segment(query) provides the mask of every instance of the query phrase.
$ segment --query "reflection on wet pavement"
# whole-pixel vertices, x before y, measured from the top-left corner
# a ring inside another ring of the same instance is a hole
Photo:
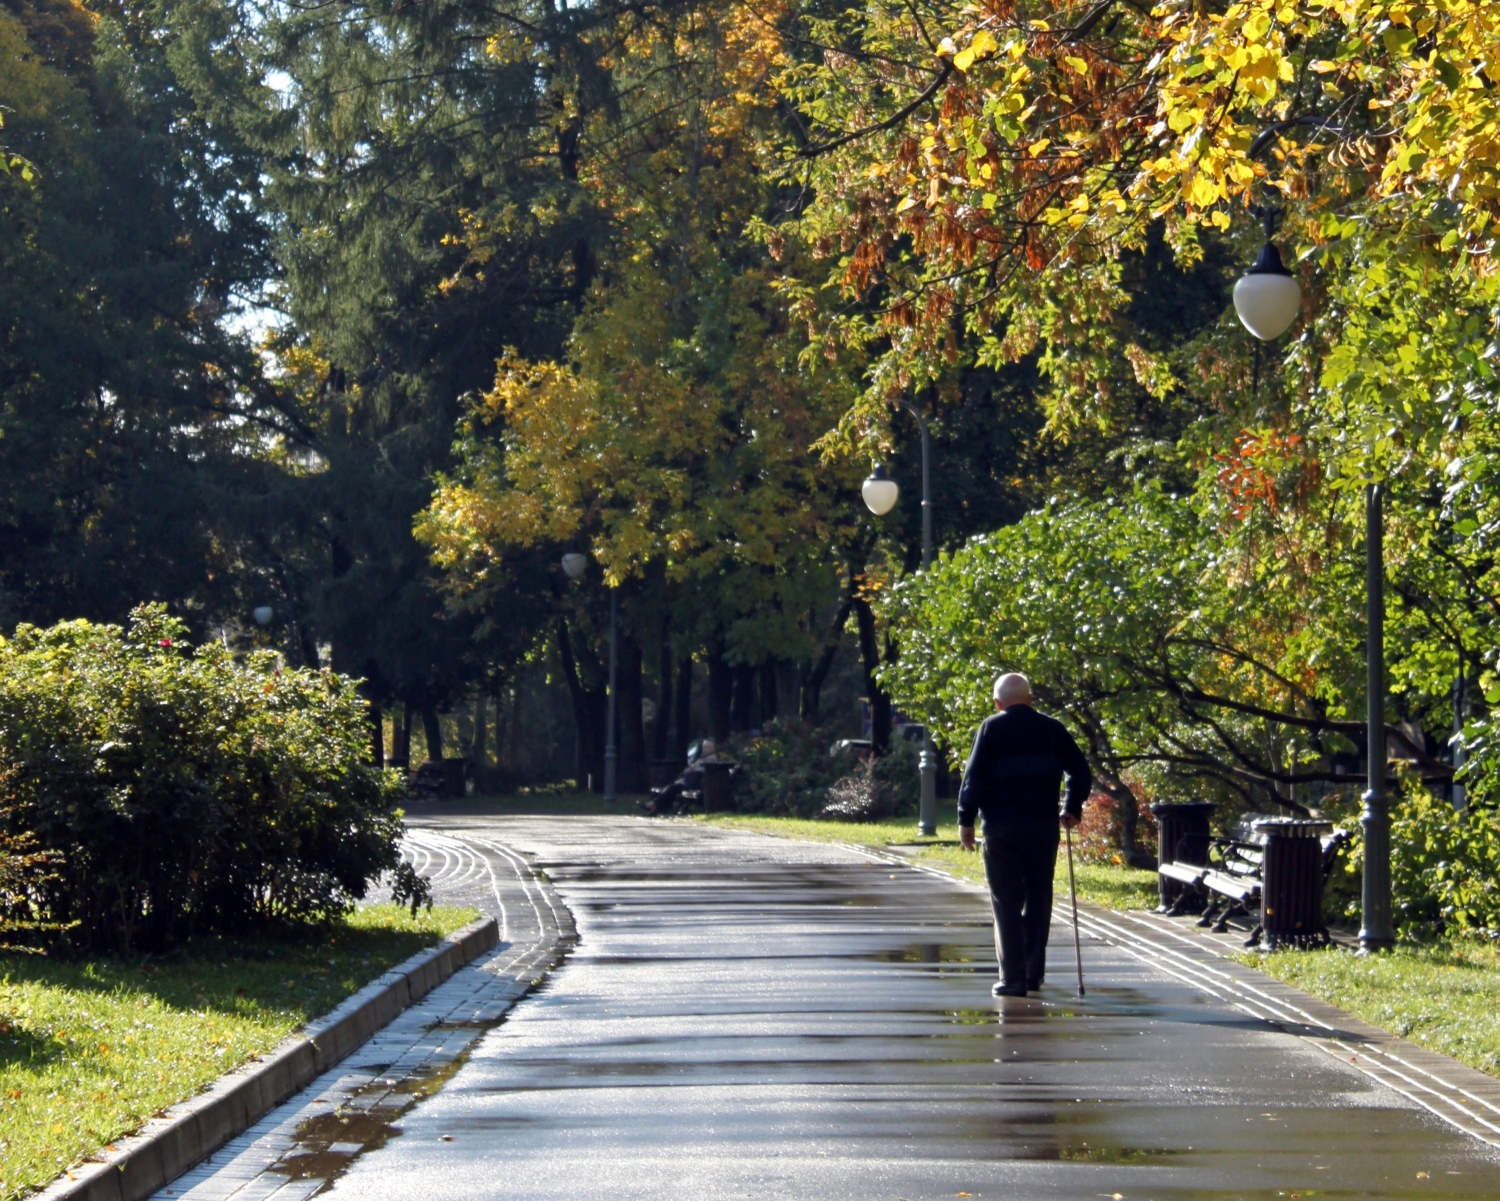
[[[1500,1197],[1495,1154],[1350,1066],[1113,944],[1090,938],[1084,948],[1089,997],[1071,995],[1071,947],[1057,943],[1056,980],[1038,998],[991,1000],[994,948],[974,892],[847,851],[682,824],[628,819],[434,819],[448,836],[486,836],[535,854],[578,921],[579,943],[563,966],[470,1051],[444,1086],[400,1118],[401,1134],[360,1155],[326,1187],[345,1198],[838,1197],[856,1198],[997,1197]],[[323,1156],[357,1140],[325,1124]]]

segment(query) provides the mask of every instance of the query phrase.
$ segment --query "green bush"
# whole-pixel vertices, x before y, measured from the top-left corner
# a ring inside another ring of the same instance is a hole
[[[1391,857],[1393,920],[1402,935],[1418,939],[1449,931],[1478,933],[1500,938],[1500,815],[1492,805],[1480,801],[1461,813],[1414,781],[1405,781],[1399,795],[1392,798]],[[1350,833],[1351,841],[1342,872],[1335,872],[1328,889],[1330,903],[1341,903],[1344,917],[1357,920],[1360,913],[1360,879],[1363,868],[1363,847],[1358,802],[1351,799],[1340,805],[1324,805],[1324,814],[1338,819],[1338,827]]]
[[[829,730],[794,720],[768,721],[760,737],[734,741],[728,750],[744,769],[735,783],[735,806],[738,811],[802,817],[816,816],[827,803],[829,787],[853,770],[857,762],[853,753],[829,754],[835,736]]]
[[[184,642],[185,627],[157,605],[136,609],[128,629],[74,620],[45,630],[23,625],[0,648],[0,809],[12,838],[30,838],[48,857],[48,871],[6,897],[10,919],[68,928],[53,937],[74,950],[119,953],[168,945],[193,934],[236,931],[267,922],[314,923],[341,916],[385,872],[396,871],[399,890],[410,900],[424,885],[398,866],[398,776],[369,764],[366,708],[351,680],[327,671],[279,670],[269,652],[238,662],[217,642],[190,649]]]
[[[830,730],[794,720],[768,722],[759,737],[733,741],[727,749],[744,770],[735,785],[735,806],[738,811],[798,817],[817,817],[830,802],[830,788],[841,781],[848,781],[861,771],[861,764],[854,752],[829,753],[836,737]],[[913,744],[896,741],[888,755],[875,762],[869,774],[889,802],[881,809],[895,815],[915,811],[919,802],[918,753]]]

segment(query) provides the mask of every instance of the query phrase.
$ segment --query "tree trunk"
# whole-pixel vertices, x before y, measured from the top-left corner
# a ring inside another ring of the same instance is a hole
[[[846,597],[828,630],[821,653],[802,679],[799,700],[799,714],[804,721],[816,721],[819,715],[821,689],[833,666],[851,610],[852,599],[851,595]]]
[[[427,757],[429,761],[441,762],[443,758],[443,745],[441,727],[436,709],[431,706],[424,706],[421,710]]]
[[[762,729],[778,715],[778,666],[776,662],[768,659],[759,669],[758,696],[759,705],[756,724]]]
[[[581,790],[586,788],[602,792],[604,761],[604,730],[607,699],[603,689],[588,689],[581,681],[572,647],[567,621],[559,617],[555,630],[557,647],[573,707],[577,736],[575,754],[575,786]],[[512,726],[514,738],[515,721]]]
[[[470,757],[477,777],[486,770],[487,744],[487,715],[486,694],[483,687],[476,688],[473,717],[473,735],[471,741]]]
[[[395,721],[394,738],[395,742],[394,755],[398,762],[409,768],[410,764],[411,720],[411,710],[409,705],[402,703],[400,714]]]
[[[643,715],[643,652],[637,639],[621,634],[619,642],[617,719],[619,723],[617,773],[617,785],[620,792],[642,793],[648,791],[649,779],[647,770]]]
[[[730,737],[733,693],[733,671],[720,653],[712,653],[708,656],[709,682],[709,708],[711,733],[716,740],[726,740]]]
[[[382,767],[384,763],[384,733],[383,726],[384,716],[381,706],[375,702],[371,702],[368,709],[371,725],[371,746],[372,760],[376,767]]]
[[[676,730],[676,736],[669,755],[680,764],[685,763],[686,752],[691,741],[691,707],[694,664],[691,655],[685,655],[678,667],[674,707]]]
[[[731,731],[742,732],[751,729],[755,702],[755,669],[746,663],[733,667],[733,688],[731,722]]]
[[[880,657],[874,616],[869,604],[863,597],[855,596],[852,600],[852,607],[856,618],[868,700],[870,705],[872,751],[878,756],[888,754],[892,724],[892,704],[889,695],[882,690],[876,681],[875,672],[880,662]]]
[[[658,697],[652,735],[652,758],[665,759],[669,754],[673,680],[673,656],[664,630],[660,649],[659,668]]]

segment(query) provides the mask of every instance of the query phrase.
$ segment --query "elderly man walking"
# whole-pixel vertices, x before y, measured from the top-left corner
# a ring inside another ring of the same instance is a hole
[[[996,713],[981,724],[964,772],[958,807],[961,847],[975,850],[975,814],[983,814],[983,859],[991,897],[1001,980],[991,989],[995,996],[1021,996],[1041,988],[1051,916],[1053,882],[1059,838],[1059,820],[1071,828],[1078,824],[1092,781],[1085,756],[1062,723],[1033,709],[1030,680],[1017,672],[998,677],[992,690]],[[1066,776],[1066,798],[1059,815],[1060,790]]]

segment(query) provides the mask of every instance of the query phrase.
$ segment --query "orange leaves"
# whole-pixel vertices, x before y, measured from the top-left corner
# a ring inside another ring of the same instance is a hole
[[[1317,484],[1318,462],[1308,455],[1301,435],[1271,430],[1244,430],[1239,435],[1232,451],[1215,455],[1220,467],[1217,478],[1230,500],[1230,511],[1236,520],[1244,520],[1259,508],[1273,515],[1288,507],[1300,507]]]

